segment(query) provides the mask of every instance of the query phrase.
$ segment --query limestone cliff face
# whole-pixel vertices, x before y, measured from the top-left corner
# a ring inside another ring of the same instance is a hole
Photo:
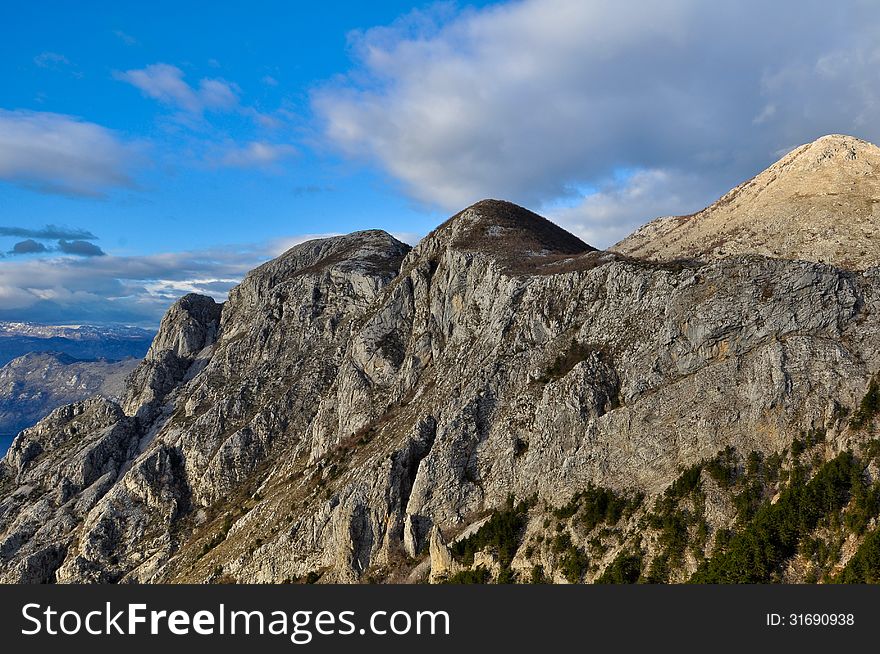
[[[880,364],[880,270],[855,273],[828,265],[744,255],[700,264],[666,266],[596,251],[538,216],[508,203],[486,200],[453,217],[413,249],[375,230],[305,243],[250,273],[222,306],[190,295],[171,308],[144,364],[130,377],[123,407],[95,400],[62,409],[20,435],[0,467],[0,581],[283,581],[310,577],[324,581],[411,580],[426,578],[433,558],[454,570],[445,546],[513,497],[559,507],[588,484],[653,496],[668,486],[682,468],[732,445],[743,451],[778,452],[805,430],[823,428],[835,448],[851,438],[840,408],[855,406]]]

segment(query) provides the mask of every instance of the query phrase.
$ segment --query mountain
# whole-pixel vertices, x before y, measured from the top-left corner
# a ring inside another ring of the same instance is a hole
[[[51,353],[31,353],[15,359],[0,368],[0,434],[13,436],[26,427],[30,427],[57,407],[87,398],[95,394],[118,400],[123,389],[125,377],[137,366],[137,360],[131,359],[115,362],[103,360],[91,361],[81,361],[65,354]]]
[[[34,352],[51,352],[62,353],[78,359],[96,359],[119,360],[131,357],[142,358],[149,346],[155,332],[136,327],[75,325],[71,326],[53,326],[22,322],[0,322],[0,367],[13,359]]]
[[[380,230],[305,242],[248,274],[224,303],[189,294],[170,307],[145,358],[128,379],[121,403],[95,397],[60,408],[19,435],[0,465],[0,580],[7,582],[465,582],[862,581],[876,578],[880,476],[875,418],[880,409],[880,268],[858,273],[826,264],[749,255],[695,262],[652,262],[596,250],[525,209],[500,201],[483,201],[455,215],[412,249]]]
[[[682,259],[708,260],[739,254],[758,254],[780,258],[822,262],[849,269],[863,269],[880,264],[880,250],[877,243],[876,225],[880,222],[880,147],[851,136],[829,135],[795,149],[757,176],[732,190],[710,206],[695,214],[660,218],[649,223],[610,249],[624,254],[659,261]]]
[[[15,336],[42,338],[62,338],[78,341],[97,341],[109,339],[124,340],[142,340],[153,336],[154,332],[138,327],[119,325],[98,326],[94,325],[48,325],[25,322],[0,322],[0,338]]]

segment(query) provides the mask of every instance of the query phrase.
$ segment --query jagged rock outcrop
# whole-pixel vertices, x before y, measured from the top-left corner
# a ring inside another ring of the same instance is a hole
[[[4,580],[12,582],[50,582],[56,580],[56,572],[71,548],[82,520],[115,482],[119,473],[136,453],[139,432],[135,420],[125,416],[117,404],[102,398],[94,398],[57,409],[37,425],[20,433],[0,465],[0,487],[3,491],[0,503],[0,515],[4,528],[0,545],[0,556],[4,562]]]
[[[875,242],[876,226],[880,220],[880,148],[858,138],[842,135],[828,135],[793,150],[766,170],[732,190],[706,209],[691,215],[658,218],[641,228],[610,249],[627,255],[661,261],[690,258],[706,260],[741,254],[754,254],[827,263],[850,269],[864,269],[880,264],[880,250]]]
[[[128,384],[123,406],[127,413],[147,419],[153,417],[158,406],[168,393],[182,381],[199,355],[215,341],[220,319],[221,307],[211,298],[194,294],[188,294],[176,302],[164,316],[158,332],[144,359],[134,372]]]
[[[456,562],[438,527],[434,526],[431,531],[429,540],[430,568],[430,581],[435,582],[442,581],[460,570],[461,566]]]
[[[190,295],[168,313],[148,358],[130,380],[123,411],[113,405],[80,411],[78,419],[54,416],[19,437],[1,468],[0,579],[76,581],[344,581],[413,579],[426,557],[443,557],[436,534],[460,535],[512,499],[535,498],[536,506],[560,506],[589,484],[654,497],[686,467],[729,446],[766,453],[780,451],[806,430],[821,428],[839,445],[851,437],[840,409],[855,406],[880,366],[880,271],[853,272],[823,264],[750,256],[668,267],[597,251],[538,216],[509,203],[483,201],[453,217],[411,249],[383,232],[373,231],[303,243],[248,275],[221,307]],[[64,494],[48,498],[34,488],[37,466],[43,479],[71,478]],[[98,442],[105,443],[87,475],[70,472]]]

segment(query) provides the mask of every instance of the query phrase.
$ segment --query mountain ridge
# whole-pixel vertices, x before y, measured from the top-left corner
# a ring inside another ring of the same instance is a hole
[[[754,255],[731,256],[683,265],[659,265],[592,248],[507,203],[476,203],[439,227],[413,249],[376,230],[302,243],[249,274],[222,305],[204,296],[187,295],[169,308],[147,356],[129,378],[122,403],[94,398],[63,407],[19,435],[0,465],[0,580],[10,582],[391,582],[490,579],[571,583],[604,579],[682,581],[697,575],[727,574],[723,565],[705,563],[725,553],[724,533],[750,521],[752,505],[771,506],[810,460],[817,470],[854,450],[865,479],[874,485],[880,472],[869,446],[875,419],[866,400],[880,366],[880,268],[858,275],[832,265]],[[789,551],[767,573],[799,582],[813,569],[832,576],[844,568],[878,523],[874,513],[833,560]],[[826,538],[813,523],[804,526],[804,538]],[[501,239],[504,248],[486,247],[482,239]]]
[[[796,148],[756,176],[733,189],[707,208],[691,215],[657,218],[609,249],[626,255],[660,261],[691,258],[704,260],[739,254],[753,254],[828,263],[850,269],[861,269],[880,264],[877,245],[873,241],[873,233],[880,216],[880,148],[855,137],[833,133]]]

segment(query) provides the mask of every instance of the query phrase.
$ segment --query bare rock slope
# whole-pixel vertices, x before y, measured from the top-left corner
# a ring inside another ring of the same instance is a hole
[[[740,254],[754,254],[827,263],[851,269],[863,269],[880,264],[877,227],[880,222],[880,147],[851,136],[829,135],[795,149],[757,176],[732,190],[710,206],[695,214],[659,218],[639,229],[610,249],[627,255],[659,261],[682,259],[710,260]]]
[[[422,581],[462,573],[501,580],[593,580],[608,571],[670,567],[663,523],[652,533],[649,504],[667,492],[684,470],[728,450],[766,456],[789,450],[804,433],[823,433],[822,449],[829,457],[864,437],[846,420],[880,366],[880,272],[875,268],[859,274],[825,264],[748,255],[689,265],[654,264],[595,250],[540,217],[507,202],[483,201],[456,215],[411,249],[381,230],[306,242],[250,273],[223,305],[192,295],[172,306],[146,359],[131,376],[122,405],[96,399],[62,408],[18,437],[0,465],[0,580],[9,582],[336,581]],[[699,514],[706,518],[703,541],[733,524],[730,499],[707,482]],[[600,521],[564,508],[601,492],[606,512]],[[691,554],[675,560],[683,574],[698,565]],[[491,535],[518,534],[513,545]],[[697,532],[696,522],[685,522],[684,533]]]

